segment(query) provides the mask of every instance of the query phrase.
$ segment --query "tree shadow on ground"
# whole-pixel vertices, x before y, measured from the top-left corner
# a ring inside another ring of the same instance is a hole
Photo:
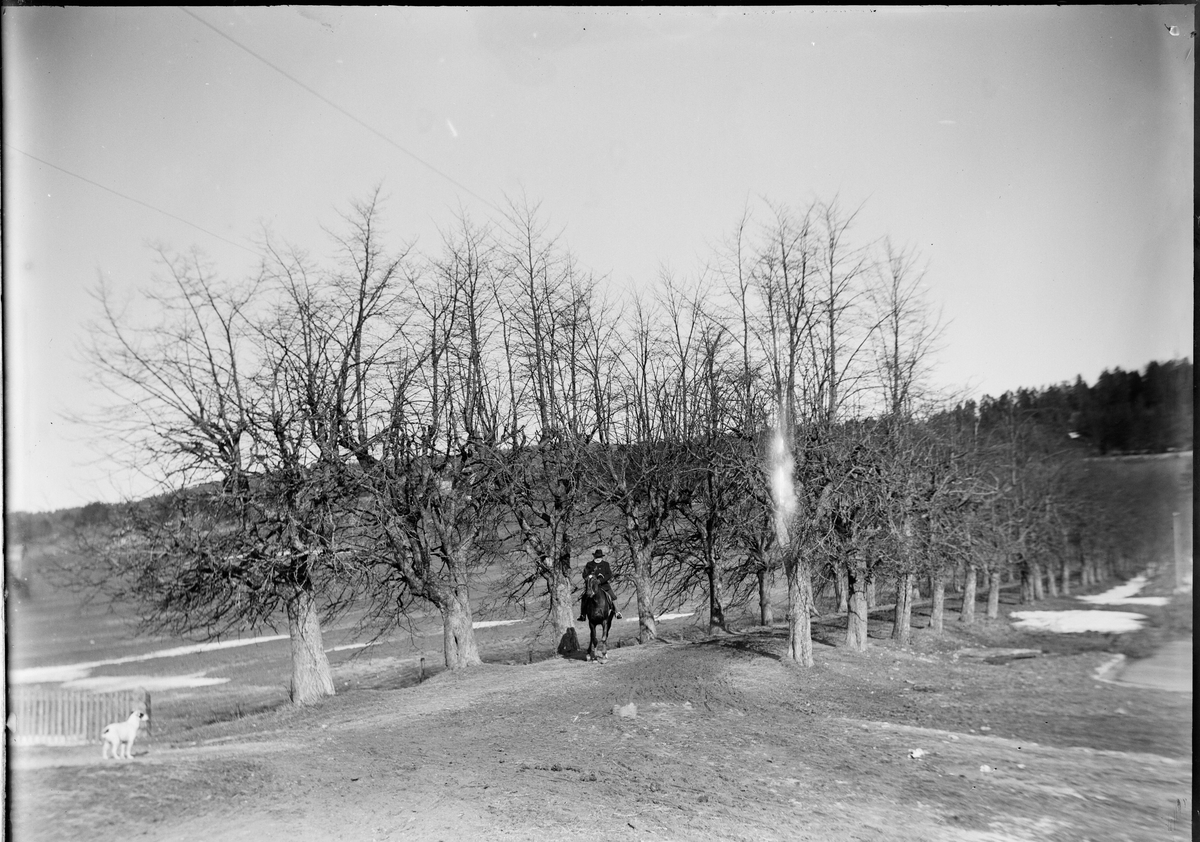
[[[272,712],[287,707],[291,703],[286,699],[278,699],[256,704],[237,701],[224,707],[212,710],[201,722],[201,726],[207,726],[240,720],[249,717]]]
[[[771,641],[787,635],[765,630],[753,632],[712,638],[692,644],[699,647],[710,646],[734,650],[778,661],[782,661],[782,656],[771,649]]]

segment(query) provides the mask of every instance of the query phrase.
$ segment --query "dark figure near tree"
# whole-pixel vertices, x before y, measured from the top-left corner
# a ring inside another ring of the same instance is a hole
[[[589,577],[594,577],[597,585],[606,595],[611,606],[615,609],[616,605],[616,598],[610,584],[613,574],[610,565],[604,558],[604,550],[596,549],[591,560],[586,564],[583,573],[585,585],[585,591],[581,601],[581,613],[577,620],[586,621],[589,617],[588,606],[589,598],[586,586]],[[622,619],[622,614],[616,610],[615,619]]]
[[[590,642],[586,657],[588,661],[605,660],[607,655],[607,639],[613,619],[618,616],[611,591],[606,582],[606,576],[601,565],[606,568],[608,564],[594,561],[585,567],[584,588],[584,613],[590,627]]]

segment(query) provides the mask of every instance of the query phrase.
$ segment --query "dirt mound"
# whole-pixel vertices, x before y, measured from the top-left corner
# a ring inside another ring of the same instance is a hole
[[[747,651],[723,638],[707,642],[672,644],[624,650],[608,664],[601,666],[604,689],[603,701],[621,704],[631,701],[639,703],[689,704],[698,711],[718,713],[734,710],[746,711],[778,703],[785,694],[782,688],[794,684],[790,672],[782,667],[777,656],[767,656]]]

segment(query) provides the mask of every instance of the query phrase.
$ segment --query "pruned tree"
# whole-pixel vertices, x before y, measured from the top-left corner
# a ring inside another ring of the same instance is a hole
[[[381,391],[368,440],[380,453],[364,472],[358,510],[374,535],[367,559],[374,574],[374,617],[382,621],[396,621],[413,601],[432,606],[442,615],[444,662],[451,670],[481,664],[472,621],[471,580],[475,571],[489,559],[490,542],[481,540],[497,509],[490,474],[506,411],[502,403],[501,372],[489,352],[496,335],[495,298],[489,276],[488,235],[463,214],[455,228],[444,233],[441,252],[407,274],[403,285],[410,309],[399,334],[403,344],[390,355],[386,372],[386,391]]]
[[[773,332],[761,321],[761,295],[774,295],[772,284],[762,282],[769,274],[756,269],[756,251],[750,241],[750,213],[745,210],[725,242],[715,250],[710,271],[722,288],[726,304],[724,318],[735,358],[730,360],[730,371],[736,371],[736,388],[730,389],[728,445],[740,462],[737,466],[740,492],[730,513],[733,545],[739,556],[730,574],[735,596],[742,581],[751,576],[757,593],[760,625],[769,626],[774,622],[772,595],[774,577],[782,565],[772,501],[769,471],[764,471],[761,466],[770,463],[771,445],[767,422],[778,409],[778,394],[767,382],[768,361],[776,358],[765,351],[774,348]],[[786,229],[778,235],[785,244],[795,239]]]
[[[655,559],[669,535],[673,521],[689,503],[693,489],[691,453],[682,434],[687,404],[679,372],[672,372],[659,328],[665,321],[639,296],[632,304],[633,322],[623,340],[625,352],[615,373],[620,402],[602,446],[587,449],[589,489],[600,507],[596,519],[608,523],[625,548],[618,560],[632,582],[637,596],[640,642],[646,642],[656,637],[656,610]]]
[[[668,332],[665,355],[669,362],[670,390],[676,433],[686,448],[691,487],[687,494],[687,504],[680,507],[668,555],[673,564],[665,572],[671,582],[666,598],[682,603],[698,590],[707,602],[709,630],[727,629],[725,586],[736,568],[730,557],[738,545],[739,526],[737,518],[748,493],[747,479],[759,471],[757,455],[741,432],[744,414],[734,342],[730,331],[706,305],[710,295],[703,282],[688,290],[667,282],[664,293]]]
[[[579,270],[571,254],[548,235],[535,207],[510,203],[505,235],[501,239],[496,288],[501,324],[510,414],[503,452],[497,452],[496,481],[498,492],[512,518],[520,548],[508,596],[521,600],[536,587],[544,589],[548,600],[547,619],[562,654],[578,649],[571,595],[573,557],[577,547],[591,536],[586,451],[601,441],[609,425],[612,319],[605,306],[597,297],[593,278]]]
[[[167,276],[145,297],[161,314],[153,324],[136,323],[116,310],[106,290],[99,292],[104,318],[93,328],[91,359],[113,398],[105,429],[135,460],[158,471],[163,492],[152,504],[130,505],[98,535],[96,566],[87,571],[91,584],[115,599],[133,602],[143,629],[206,638],[272,625],[285,614],[292,642],[292,700],[308,703],[335,692],[321,641],[320,615],[333,616],[353,599],[356,584],[348,566],[342,509],[343,471],[335,455],[322,449],[321,424],[290,388],[328,347],[306,359],[273,353],[272,329],[286,309],[270,298],[270,268],[246,285],[222,283],[196,252],[182,257],[159,251]]]
[[[798,450],[797,425],[810,424],[822,395],[822,378],[818,369],[817,310],[819,303],[816,294],[818,250],[810,208],[796,220],[785,206],[774,208],[774,220],[766,230],[755,267],[756,286],[764,309],[758,337],[768,362],[775,407],[771,457],[766,466],[772,482],[776,540],[782,556],[788,596],[789,659],[808,667],[813,664],[811,639],[812,583],[813,558],[808,536],[822,532],[824,510],[820,503],[828,485],[812,467],[823,463],[819,453]],[[807,443],[818,439],[808,435]]]

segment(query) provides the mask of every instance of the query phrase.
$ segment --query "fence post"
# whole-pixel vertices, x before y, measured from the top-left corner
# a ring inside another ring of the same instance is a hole
[[[143,688],[140,688],[143,695],[143,699],[144,711],[146,715],[147,741],[148,744],[153,742],[153,720],[151,708],[151,696],[149,692]]]
[[[1175,575],[1175,591],[1178,592],[1182,590],[1184,581],[1185,569],[1183,554],[1183,539],[1181,518],[1179,512],[1173,512],[1173,528]]]

